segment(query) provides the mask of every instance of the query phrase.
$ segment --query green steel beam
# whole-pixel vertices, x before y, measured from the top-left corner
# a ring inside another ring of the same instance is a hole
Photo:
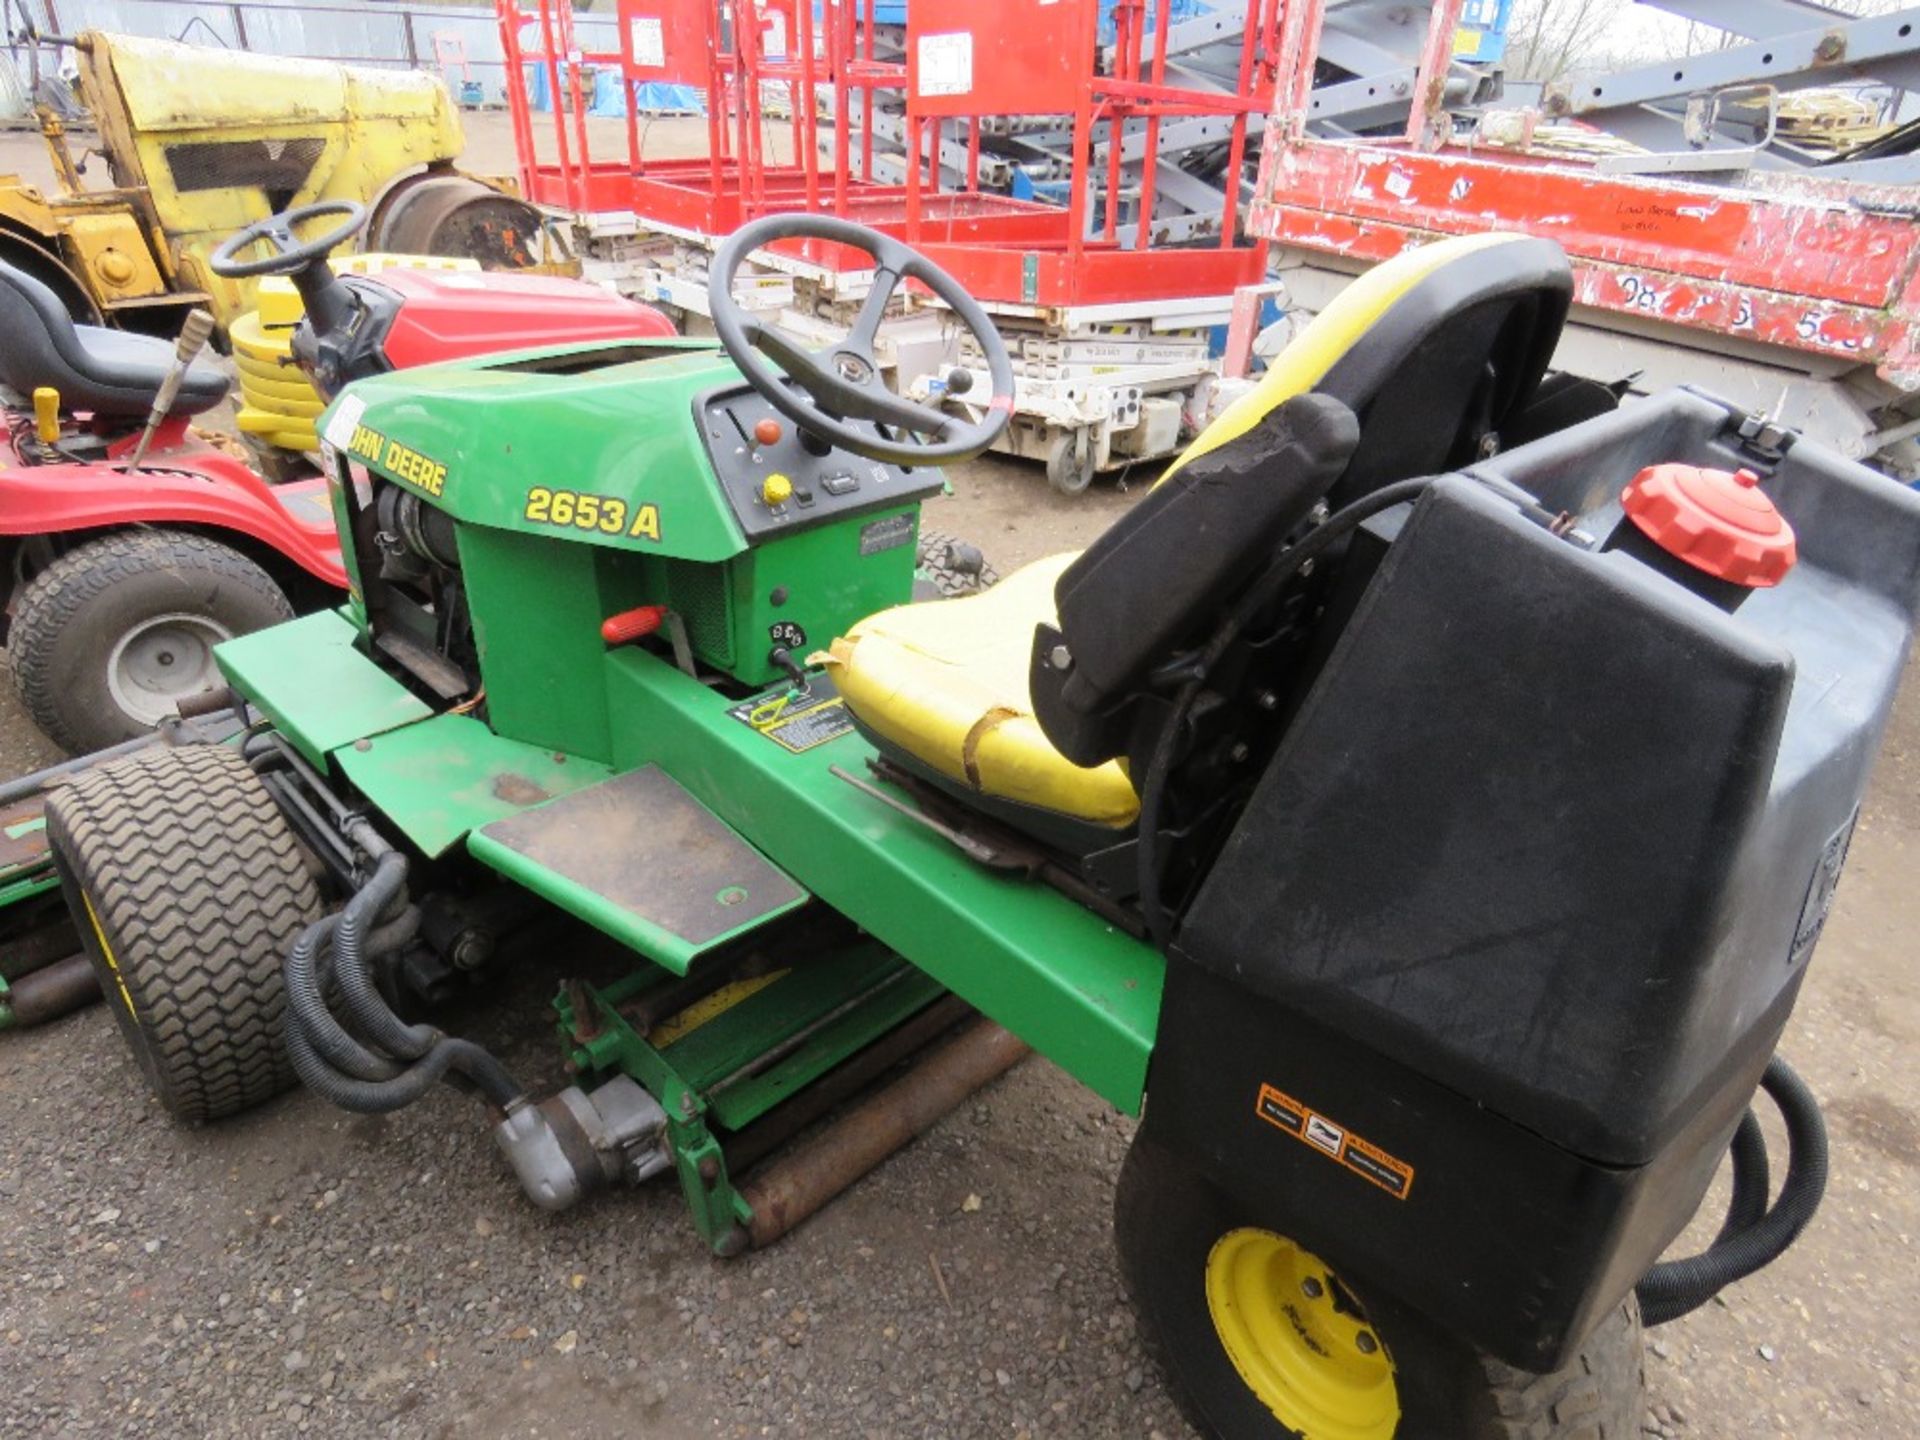
[[[607,657],[607,695],[617,769],[654,762],[807,889],[1125,1111],[1139,1112],[1158,1020],[1165,961],[1158,952],[1039,882],[991,871],[968,860],[942,838],[828,773],[833,765],[860,774],[872,750],[854,733],[794,755],[725,713],[731,701],[646,652],[628,647]]]
[[[339,747],[429,718],[433,711],[357,649],[358,630],[341,612],[323,611],[220,644],[215,657],[229,682],[256,704],[312,765],[324,765],[326,756]]]
[[[471,830],[608,778],[611,772],[604,765],[500,736],[468,716],[445,714],[340,747],[331,756],[352,783],[428,857],[438,857],[453,847]]]

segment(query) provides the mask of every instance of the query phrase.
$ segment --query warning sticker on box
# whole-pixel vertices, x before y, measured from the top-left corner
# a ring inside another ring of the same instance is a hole
[[[360,396],[349,394],[338,401],[326,423],[322,438],[339,450],[347,450],[366,410],[366,403]]]
[[[630,35],[633,64],[637,67],[662,68],[666,62],[663,27],[661,18],[636,16],[630,22]]]
[[[791,753],[800,753],[849,733],[854,726],[832,681],[814,675],[804,687],[785,686],[764,692],[731,707],[727,713]]]
[[[1271,1085],[1263,1084],[1256,1100],[1256,1113],[1261,1119],[1300,1140],[1402,1201],[1408,1197],[1414,1177],[1414,1168],[1380,1148],[1352,1134],[1348,1130]]]
[[[919,93],[923,96],[963,95],[971,92],[973,85],[973,38],[971,32],[962,31],[919,36],[917,49]]]

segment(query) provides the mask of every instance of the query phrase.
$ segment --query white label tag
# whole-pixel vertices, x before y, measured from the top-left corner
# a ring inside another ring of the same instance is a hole
[[[323,435],[324,440],[339,450],[348,450],[366,408],[365,401],[354,395],[348,395],[339,401],[328,420]]]
[[[919,92],[924,96],[961,95],[971,92],[973,72],[973,37],[969,31],[920,36],[918,42]]]
[[[630,23],[630,36],[633,62],[636,67],[663,68],[666,62],[662,19],[655,17],[634,17]]]

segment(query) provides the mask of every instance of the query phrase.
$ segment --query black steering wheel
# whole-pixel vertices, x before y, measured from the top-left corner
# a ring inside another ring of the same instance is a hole
[[[750,385],[787,418],[813,435],[866,458],[901,465],[934,464],[967,460],[985,451],[1010,421],[1014,397],[1014,375],[1006,347],[985,311],[950,275],[903,243],[857,223],[830,216],[781,213],[738,229],[717,249],[709,277],[710,316],[724,348]],[[875,259],[874,284],[846,337],[810,351],[745,310],[732,297],[732,282],[742,262],[755,250],[783,239],[816,239],[854,246]],[[875,352],[876,337],[890,299],[908,276],[921,282],[952,309],[986,357],[991,389],[982,419],[968,422],[937,407],[908,401],[886,388]]]
[[[317,202],[291,209],[250,224],[225,240],[207,261],[215,274],[232,280],[271,275],[292,275],[314,263],[323,262],[332,250],[355,235],[366,220],[366,208],[358,202],[343,199]],[[340,225],[316,238],[304,241],[296,240],[293,228],[317,217],[336,214],[349,217]],[[236,259],[240,252],[262,241],[272,244],[272,253],[252,260]]]

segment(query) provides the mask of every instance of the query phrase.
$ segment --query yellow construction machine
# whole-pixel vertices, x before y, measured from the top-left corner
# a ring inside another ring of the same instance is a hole
[[[224,280],[210,272],[206,258],[229,234],[270,215],[314,201],[355,200],[370,207],[364,249],[466,256],[489,268],[531,266],[546,259],[539,213],[498,182],[483,182],[452,167],[464,144],[457,110],[438,76],[214,49],[88,30],[71,40],[79,57],[79,95],[99,135],[86,148],[51,109],[37,112],[57,179],[49,195],[15,175],[0,174],[0,258],[49,284],[79,320],[171,334],[188,308],[206,306],[223,332],[254,305],[256,282]],[[110,183],[91,185],[90,161],[103,159]]]

